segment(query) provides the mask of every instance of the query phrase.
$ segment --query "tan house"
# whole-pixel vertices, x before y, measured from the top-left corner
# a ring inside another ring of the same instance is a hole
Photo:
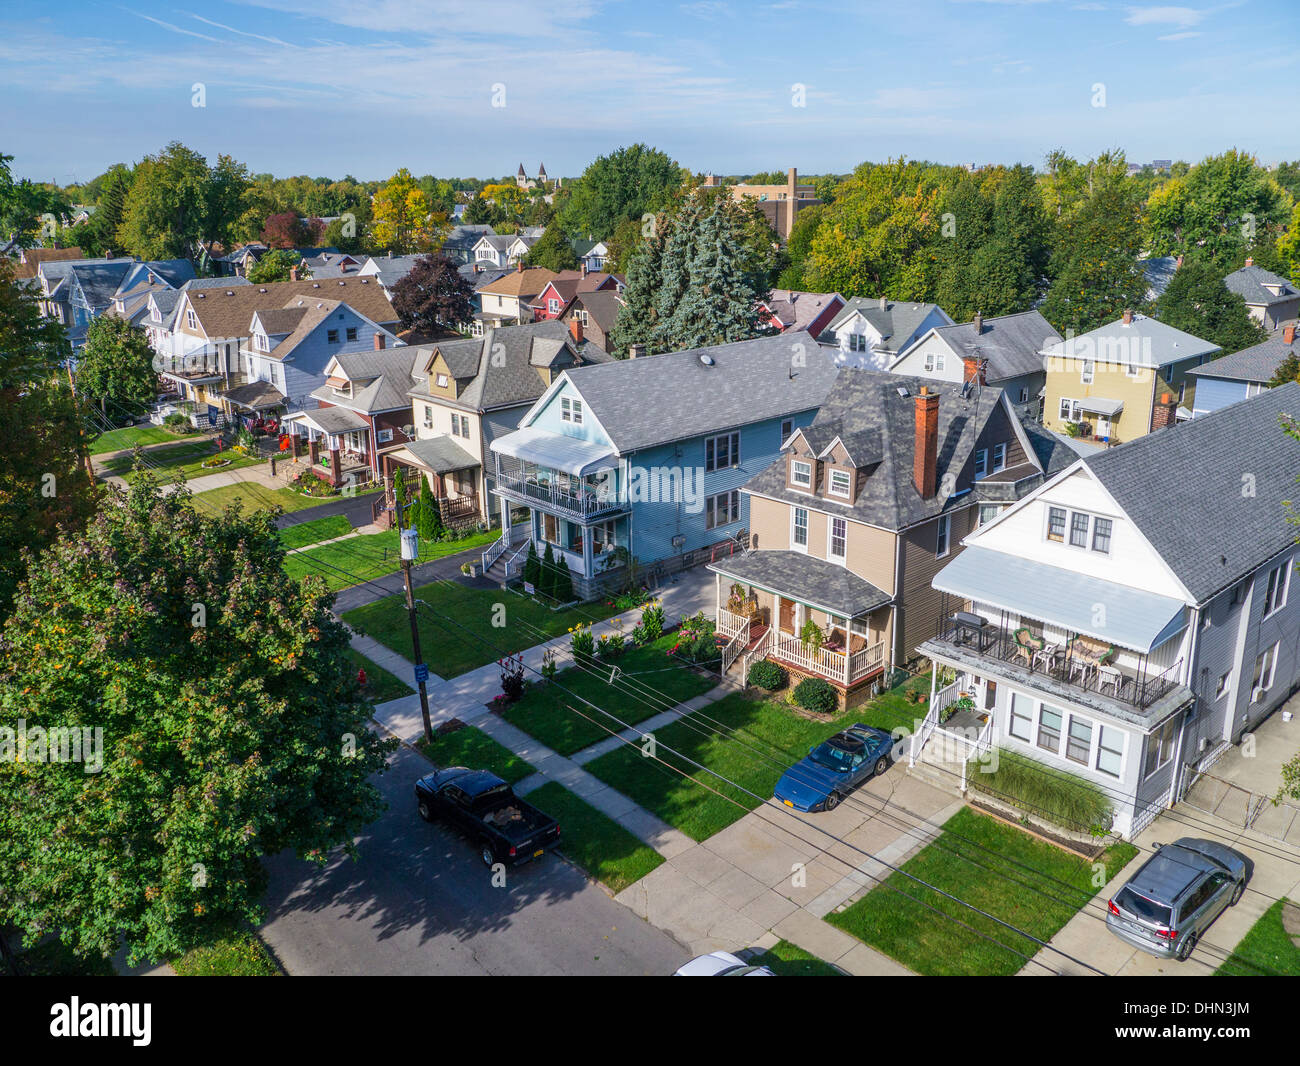
[[[1217,356],[1220,347],[1149,317],[1126,310],[1122,317],[1089,332],[1045,346],[1041,352],[1046,370],[1042,423],[1056,432],[1071,432],[1080,437],[1110,444],[1132,440],[1192,415],[1196,378],[1187,372]]]
[[[916,656],[915,647],[935,632],[942,615],[941,598],[930,585],[934,576],[961,548],[962,538],[1070,462],[1069,448],[1030,422],[1021,422],[1002,390],[844,368],[813,424],[788,435],[780,459],[743,487],[750,498],[749,550],[709,566],[717,575],[718,631],[729,640],[724,663],[738,662],[742,681],[752,664],[768,657],[800,675],[824,677],[850,702],[863,695],[891,668],[904,666]]]
[[[484,328],[530,322],[534,317],[531,305],[546,286],[560,275],[545,268],[525,268],[520,263],[517,269],[478,289],[481,310],[474,316],[482,323]]]

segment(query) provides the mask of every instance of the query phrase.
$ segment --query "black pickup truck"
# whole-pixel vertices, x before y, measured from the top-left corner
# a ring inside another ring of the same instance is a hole
[[[508,865],[519,865],[539,856],[559,840],[560,828],[557,821],[516,796],[508,784],[491,772],[451,766],[426,775],[416,782],[415,791],[418,812],[425,821],[443,820],[458,827],[478,845],[483,862],[490,867],[499,862]]]

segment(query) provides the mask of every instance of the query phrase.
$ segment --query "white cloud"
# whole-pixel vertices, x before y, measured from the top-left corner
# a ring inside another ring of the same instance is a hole
[[[1199,37],[1203,35],[1201,31],[1184,31],[1160,36],[1157,39],[1161,41],[1176,41]]]
[[[217,38],[185,29],[157,18],[127,9],[123,9],[137,17],[155,24],[172,32],[200,39],[214,43],[219,43]]]
[[[1131,25],[1171,25],[1185,29],[1199,24],[1205,18],[1205,13],[1196,9],[1180,6],[1156,6],[1154,7],[1129,7],[1125,22]]]
[[[192,13],[191,17],[212,27],[272,44],[285,47],[296,47],[277,38],[253,33],[219,23]]]
[[[686,15],[706,21],[713,21],[731,16],[731,10],[728,4],[720,0],[695,0],[695,2],[680,5],[680,10]]]

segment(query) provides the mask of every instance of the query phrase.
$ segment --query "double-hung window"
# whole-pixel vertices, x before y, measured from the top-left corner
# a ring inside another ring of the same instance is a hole
[[[1172,760],[1176,733],[1176,719],[1171,718],[1148,737],[1144,776],[1149,776]]]
[[[339,334],[337,329],[329,329],[327,332],[327,343],[331,344],[331,345],[339,343]]]
[[[1120,777],[1123,757],[1123,732],[1111,726],[1100,725],[1096,763],[1096,770],[1116,778]]]
[[[580,400],[567,397],[561,397],[561,421],[579,425],[583,423],[583,406]]]
[[[706,472],[739,466],[739,451],[740,433],[736,431],[707,439],[705,443],[705,468]]]
[[[1071,514],[1070,531],[1070,545],[1077,547],[1087,547],[1090,517],[1087,513],[1075,512]]]
[[[1033,716],[1032,701],[1027,697],[1018,693],[1013,693],[1011,697],[1008,731],[1010,735],[1026,742],[1031,741]]]
[[[706,498],[706,528],[711,529],[736,521],[740,520],[740,494],[737,489]]]
[[[1054,754],[1059,753],[1060,747],[1062,720],[1062,713],[1043,705],[1040,710],[1037,746]]]
[[[950,547],[950,515],[944,515],[939,517],[936,524],[936,558],[941,558],[947,555]]]
[[[423,410],[424,414],[423,423],[425,429],[432,429],[434,424],[433,408],[428,405],[424,405]]]
[[[791,466],[791,483],[796,486],[806,488],[811,486],[811,464],[800,460],[793,460]]]
[[[348,341],[358,341],[358,331],[357,327],[346,327],[345,336]]]
[[[1072,715],[1070,719],[1065,752],[1066,758],[1086,766],[1088,762],[1091,749],[1093,726],[1088,720],[1079,718]]]
[[[841,517],[832,517],[829,521],[829,532],[828,555],[832,561],[844,561],[846,553],[847,520]]]
[[[1048,511],[1047,537],[1048,541],[1064,542],[1067,512],[1064,508],[1049,506]]]
[[[809,511],[805,508],[795,507],[793,511],[792,520],[792,547],[796,550],[807,551],[809,526]]]
[[[842,470],[832,470],[829,479],[828,490],[831,495],[847,499],[851,497],[851,476],[849,472]]]
[[[993,472],[1000,472],[1005,468],[1006,462],[1007,444],[1003,442],[995,445],[993,449]]]
[[[1093,521],[1092,550],[1104,554],[1110,554],[1111,538],[1113,524],[1112,520],[1098,517]]]
[[[1291,563],[1288,561],[1270,570],[1265,598],[1263,616],[1267,617],[1285,605],[1288,591]]]
[[[1093,383],[1095,374],[1095,363],[1091,360],[1083,360],[1081,364],[1081,372],[1080,370],[1081,384],[1090,385]]]
[[[987,476],[988,470],[988,453],[987,449],[980,449],[975,454],[974,476],[977,481]]]

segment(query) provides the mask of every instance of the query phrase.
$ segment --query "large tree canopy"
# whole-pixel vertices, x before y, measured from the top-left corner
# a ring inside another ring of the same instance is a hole
[[[393,286],[392,303],[405,327],[427,333],[455,327],[469,321],[473,312],[473,291],[468,281],[460,275],[455,263],[442,254],[429,254],[418,259],[410,272]]]
[[[378,249],[400,254],[434,251],[445,237],[448,227],[445,216],[433,211],[425,194],[406,169],[402,168],[376,193],[372,207],[372,245]]]
[[[155,399],[157,395],[157,377],[153,367],[154,351],[144,330],[117,316],[105,314],[93,319],[87,331],[86,342],[77,359],[77,382],[86,396],[104,408],[135,410]]]
[[[1260,342],[1267,338],[1266,330],[1251,317],[1241,296],[1228,290],[1224,283],[1222,271],[1211,260],[1199,260],[1186,263],[1177,270],[1156,303],[1157,315],[1166,324],[1219,345],[1227,355]]]
[[[55,930],[77,953],[111,955],[125,938],[132,960],[157,959],[209,941],[236,923],[259,920],[258,902],[267,882],[261,859],[287,849],[314,860],[351,841],[383,808],[370,776],[384,768],[389,744],[376,738],[349,659],[347,630],[329,613],[332,597],[318,579],[294,582],[283,570],[284,552],[269,511],[208,517],[193,510],[186,490],[163,496],[145,471],[127,492],[100,510],[82,535],[62,537],[34,563],[0,638],[0,725],[27,735],[26,758],[0,760],[0,916],[34,938]],[[82,763],[53,761],[34,747],[34,731],[66,728],[82,739]]]
[[[617,150],[592,162],[570,189],[560,213],[560,222],[569,236],[608,240],[621,222],[641,219],[644,214],[657,211],[668,205],[683,184],[684,174],[676,162],[659,150],[638,143]]]

